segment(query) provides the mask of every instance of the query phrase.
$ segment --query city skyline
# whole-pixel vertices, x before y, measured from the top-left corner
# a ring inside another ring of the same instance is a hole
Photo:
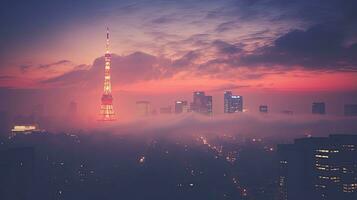
[[[357,200],[357,0],[351,0],[171,0],[24,0],[14,1],[0,1],[0,200],[96,200],[100,199],[163,200]]]
[[[57,105],[65,105],[70,101],[80,102],[81,114],[94,118],[97,114],[95,97],[101,95],[104,59],[104,44],[103,31],[107,26],[111,27],[111,70],[113,91],[114,105],[120,115],[129,115],[135,108],[134,102],[141,99],[144,94],[151,102],[164,105],[181,98],[188,99],[192,91],[201,90],[211,93],[217,109],[224,105],[219,96],[222,91],[229,90],[245,97],[247,109],[252,111],[262,104],[269,105],[273,113],[285,109],[294,110],[298,113],[310,113],[308,106],[312,102],[325,102],[329,107],[329,114],[343,114],[344,108],[340,104],[354,104],[357,100],[357,84],[354,24],[347,19],[355,13],[349,9],[355,5],[353,1],[343,2],[335,1],[323,2],[277,3],[273,1],[257,1],[251,4],[247,0],[218,2],[209,0],[205,4],[194,1],[178,3],[174,1],[165,3],[158,1],[149,2],[140,1],[134,2],[126,1],[112,2],[105,4],[94,1],[89,4],[80,1],[74,4],[65,1],[54,4],[43,2],[29,12],[37,20],[33,27],[27,27],[26,13],[3,10],[4,15],[14,20],[11,25],[5,20],[0,21],[8,30],[2,33],[0,72],[0,95],[6,97],[0,104],[1,109],[9,108],[17,112],[30,109],[26,104],[51,104],[54,115],[62,111],[56,109]],[[11,8],[22,10],[26,4],[10,5]],[[12,103],[25,98],[20,109]],[[45,19],[37,13],[47,13],[51,16]],[[61,8],[67,10],[69,15],[57,12]],[[304,17],[298,14],[303,10],[310,17]],[[92,12],[96,13],[96,18],[88,14]],[[156,12],[160,8],[165,12]],[[223,112],[219,108],[215,113]]]

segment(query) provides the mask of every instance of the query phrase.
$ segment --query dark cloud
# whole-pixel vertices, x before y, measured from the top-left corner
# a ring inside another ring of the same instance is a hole
[[[244,88],[248,88],[252,86],[248,85],[241,85],[235,84],[231,83],[233,84],[228,84],[222,85],[214,89],[210,90],[210,92],[220,92],[228,90],[234,90]]]
[[[23,64],[19,66],[20,70],[22,73],[26,73],[29,69],[30,67],[31,69],[32,65]]]
[[[186,44],[190,44],[194,46],[203,47],[209,45],[211,42],[209,38],[210,34],[204,33],[200,34],[195,34],[184,40],[180,41],[180,43]]]
[[[182,22],[188,23],[197,20],[205,24],[218,24],[212,30],[202,29],[202,32],[196,32],[186,39],[177,32],[172,32],[162,29],[148,29],[145,33],[153,37],[153,41],[173,48],[177,55],[183,56],[175,61],[142,53],[136,53],[126,56],[113,56],[112,63],[113,67],[112,74],[114,83],[131,83],[139,81],[157,79],[169,77],[178,71],[190,68],[198,74],[210,74],[217,77],[225,73],[226,68],[249,67],[253,70],[261,66],[277,70],[266,73],[246,73],[243,78],[250,79],[258,79],[273,73],[281,73],[283,67],[286,70],[292,67],[299,66],[309,70],[346,71],[357,71],[357,14],[356,10],[357,2],[353,0],[306,0],[296,1],[274,0],[242,0],[238,1],[209,1],[205,4],[198,1],[191,3],[185,1],[165,4],[165,13],[152,13],[148,19],[149,25],[157,24],[159,25],[179,21],[176,19],[191,18],[187,10],[201,13],[200,17]],[[40,27],[52,28],[60,22],[68,22],[72,19],[87,19],[88,14],[94,17],[102,16],[111,5],[117,5],[111,11],[119,9],[124,10],[128,4],[135,9],[141,5],[149,5],[139,1],[133,5],[130,1],[112,2],[108,5],[98,1],[88,3],[67,1],[54,3],[44,2],[17,4],[7,1],[0,9],[0,21],[3,27],[8,27],[1,35],[4,40],[29,32],[28,37],[35,35],[43,36],[49,34]],[[102,78],[104,62],[103,57],[95,60],[90,70],[86,65],[77,66],[73,71],[42,82],[47,84],[62,83],[67,82],[73,84],[76,77],[85,82],[102,82]],[[270,24],[281,24],[286,28],[297,26],[292,30],[259,30],[255,33],[250,33],[240,41],[223,38],[227,32],[241,28],[245,25],[255,26]],[[62,60],[54,63],[37,65],[22,65],[18,67],[24,73],[33,68],[46,69],[55,66],[71,64],[69,60]],[[264,40],[272,43],[261,45],[255,49],[246,49],[242,44],[247,41],[254,42],[254,40]],[[154,1],[154,8],[163,3]],[[26,43],[17,42],[26,47]],[[2,45],[0,48],[13,45]],[[197,9],[201,4],[203,9]],[[63,10],[69,11],[64,15]],[[188,16],[181,16],[184,12]],[[213,56],[212,49],[216,51]],[[149,8],[148,13],[153,12]],[[29,31],[23,31],[30,27]],[[6,9],[11,7],[15,10]]]
[[[20,70],[22,73],[26,73],[30,71],[39,69],[40,70],[51,70],[52,68],[56,70],[56,68],[60,70],[61,70],[62,67],[67,66],[71,67],[75,66],[75,64],[68,60],[62,60],[51,63],[45,64],[23,64],[18,66]]]
[[[231,30],[236,28],[236,22],[234,21],[226,21],[228,22],[224,22],[218,25],[215,30],[216,32],[221,33]]]
[[[170,61],[163,58],[159,58],[145,53],[140,52],[136,52],[126,56],[120,56],[113,54],[111,61],[111,72],[112,80],[114,84],[118,83],[123,84],[135,83],[135,82],[148,80],[159,79],[172,76],[173,72],[170,67]],[[71,86],[79,84],[92,86],[97,84],[97,86],[101,85],[103,80],[104,74],[104,57],[100,57],[95,60],[92,66],[88,69],[82,69],[88,67],[84,65],[77,66],[75,70],[69,72],[57,77],[42,81],[42,83],[66,86]]]
[[[162,16],[153,20],[152,19],[152,23],[157,24],[165,24],[170,23],[176,20],[169,15],[164,15],[166,16]]]
[[[72,86],[79,83],[84,82],[82,81],[87,80],[88,75],[88,71],[86,70],[74,70],[76,71],[71,71],[59,76],[45,80],[41,81],[41,83],[48,84],[53,84],[61,86]]]
[[[49,68],[55,66],[66,64],[71,64],[71,62],[67,60],[61,60],[53,63],[47,64],[41,64],[37,67],[41,69]]]
[[[193,62],[200,57],[200,53],[197,51],[191,51],[187,53],[179,59],[178,59],[173,62],[173,66],[176,67],[187,67],[192,66]]]
[[[216,49],[217,47],[218,52],[224,54],[235,54],[240,52],[244,50],[237,45],[234,45],[221,40],[216,40],[212,42],[212,44]]]
[[[310,28],[305,31],[301,30],[294,30],[276,39],[272,46],[266,46],[256,50],[252,54],[246,55],[240,58],[240,63],[243,65],[256,65],[267,66],[280,65],[289,67],[292,66],[300,66],[311,69],[319,69],[336,70],[345,69],[356,70],[357,66],[357,58],[356,60],[357,53],[356,49],[357,43],[350,45],[344,45],[344,38],[343,33],[333,26],[317,25]]]

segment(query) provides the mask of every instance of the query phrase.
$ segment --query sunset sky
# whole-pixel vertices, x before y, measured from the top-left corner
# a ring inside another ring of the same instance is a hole
[[[5,0],[0,7],[0,78],[1,109],[8,109],[15,106],[14,100],[24,102],[26,108],[38,103],[57,104],[55,99],[65,105],[73,99],[85,107],[90,107],[93,113],[98,110],[104,75],[105,29],[109,26],[111,37],[113,96],[119,111],[139,100],[150,100],[160,105],[172,104],[175,99],[186,99],[191,101],[192,91],[203,90],[214,97],[217,112],[221,112],[222,95],[224,90],[230,90],[245,97],[247,109],[254,110],[257,105],[267,103],[277,110],[288,109],[310,111],[312,101],[325,101],[334,113],[341,113],[343,103],[356,103],[357,96],[357,2],[353,0],[303,0],[297,1],[275,0],[189,0],[173,1],[145,0],[139,1],[127,0],[117,1],[79,0],[75,1],[65,0],[56,2],[40,0],[29,2],[9,1]]]

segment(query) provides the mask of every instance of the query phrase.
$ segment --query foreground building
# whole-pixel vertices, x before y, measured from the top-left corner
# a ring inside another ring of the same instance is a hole
[[[357,200],[357,135],[330,135],[329,137],[296,139],[293,144],[278,145],[279,167],[279,192],[280,200],[335,200],[339,199],[348,200]]]

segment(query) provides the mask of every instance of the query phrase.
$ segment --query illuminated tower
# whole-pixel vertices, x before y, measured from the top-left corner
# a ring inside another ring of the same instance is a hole
[[[111,92],[111,82],[110,75],[111,55],[109,49],[109,28],[107,28],[106,48],[105,59],[105,66],[104,85],[104,92],[101,99],[101,104],[99,120],[102,121],[112,121],[116,120],[115,113],[113,107],[113,98]]]

